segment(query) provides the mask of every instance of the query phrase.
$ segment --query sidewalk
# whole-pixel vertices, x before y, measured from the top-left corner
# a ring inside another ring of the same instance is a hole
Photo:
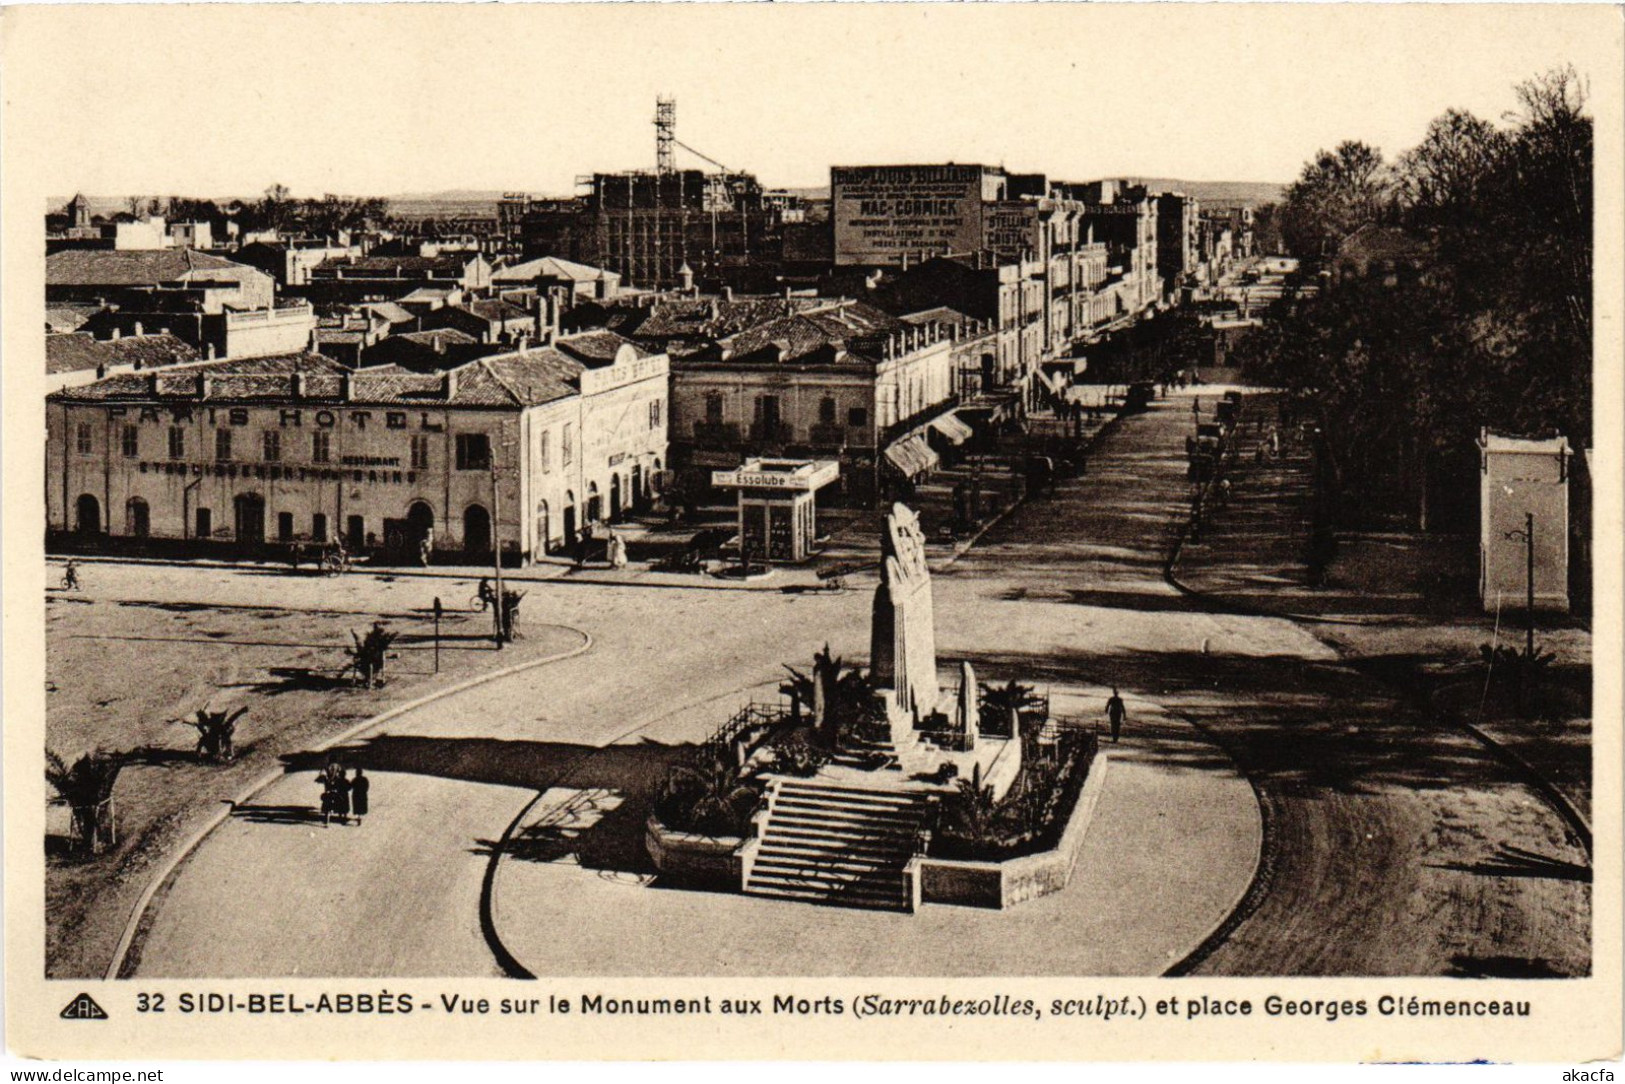
[[[1257,461],[1252,454],[1251,420],[1274,417],[1271,396],[1251,395],[1244,403],[1242,418],[1249,431],[1229,472],[1233,492],[1228,508],[1212,507],[1201,542],[1186,541],[1172,572],[1184,587],[1226,607],[1311,623],[1311,631],[1354,664],[1424,700],[1435,711],[1476,729],[1523,761],[1531,772],[1550,783],[1586,820],[1590,817],[1591,721],[1590,717],[1591,639],[1589,631],[1568,621],[1537,630],[1537,650],[1556,654],[1548,682],[1549,703],[1539,719],[1521,718],[1498,687],[1487,688],[1479,648],[1492,642],[1521,648],[1521,618],[1501,622],[1481,611],[1473,584],[1471,540],[1410,532],[1342,533],[1323,587],[1310,588],[1306,558],[1312,461],[1308,448],[1288,442],[1280,459]]]

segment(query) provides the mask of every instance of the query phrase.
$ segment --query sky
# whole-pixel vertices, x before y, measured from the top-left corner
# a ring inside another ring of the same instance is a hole
[[[833,163],[977,161],[1074,180],[1125,174],[1199,180],[1289,181],[1315,149],[1358,137],[1392,154],[1418,142],[1430,118],[1453,106],[1495,119],[1515,106],[1514,83],[1583,55],[1597,23],[1562,18],[1549,7],[1143,5],[564,5],[106,8],[9,11],[12,52],[59,58],[26,78],[48,94],[52,129],[65,135],[39,163],[48,193],[250,195],[281,182],[298,196],[502,189],[568,194],[578,174],[653,166],[655,96],[677,98],[677,138],[776,187],[823,185]],[[680,151],[679,164],[703,165]]]

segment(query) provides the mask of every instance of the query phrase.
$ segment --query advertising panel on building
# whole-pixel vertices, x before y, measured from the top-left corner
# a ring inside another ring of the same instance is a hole
[[[899,266],[910,258],[954,252],[970,252],[982,247],[983,200],[996,197],[998,174],[978,165],[940,165],[932,166],[889,166],[833,167],[831,171],[835,254],[835,264],[849,266]]]

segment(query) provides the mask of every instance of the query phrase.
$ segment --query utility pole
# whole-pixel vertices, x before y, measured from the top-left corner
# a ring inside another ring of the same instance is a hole
[[[490,464],[492,484],[492,537],[495,601],[494,614],[496,643],[500,651],[506,639],[506,624],[504,610],[506,606],[503,583],[500,538],[500,482],[494,449]]]
[[[499,651],[508,638],[508,625],[503,581],[500,533],[500,480],[509,468],[499,468],[498,455],[503,450],[517,447],[516,440],[511,437],[507,424],[501,423],[498,430],[498,440],[494,441],[490,453],[489,468],[492,481],[492,520],[491,529],[493,554],[494,587],[496,596],[495,615],[495,638]],[[517,453],[513,469],[517,473]]]

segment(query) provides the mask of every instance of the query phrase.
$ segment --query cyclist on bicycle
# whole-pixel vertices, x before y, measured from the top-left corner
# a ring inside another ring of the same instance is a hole
[[[489,578],[482,577],[479,583],[476,597],[478,601],[480,610],[483,611],[495,603],[495,594]]]

